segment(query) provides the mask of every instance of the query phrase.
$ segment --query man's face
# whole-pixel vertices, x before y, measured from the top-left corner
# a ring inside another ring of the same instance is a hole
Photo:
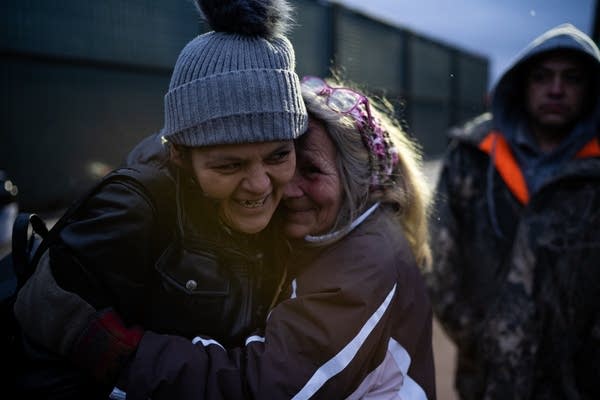
[[[586,92],[590,80],[583,61],[567,53],[553,53],[540,59],[530,68],[526,82],[526,108],[532,124],[543,131],[553,132],[560,131],[564,133],[572,128],[572,127],[582,115],[586,97]]]

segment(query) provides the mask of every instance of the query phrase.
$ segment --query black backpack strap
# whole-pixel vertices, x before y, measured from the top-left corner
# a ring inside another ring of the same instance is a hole
[[[45,223],[37,214],[29,213],[19,213],[13,225],[12,234],[12,259],[14,272],[17,279],[17,288],[20,288],[31,275],[33,271],[31,269],[30,258],[34,251],[36,245],[41,241],[46,238],[48,234],[48,230]],[[32,231],[31,236],[28,232],[31,225]]]

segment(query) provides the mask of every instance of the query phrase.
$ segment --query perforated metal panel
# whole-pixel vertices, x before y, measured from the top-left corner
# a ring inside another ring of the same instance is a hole
[[[0,24],[2,31],[0,38],[0,48],[22,52],[51,56],[110,62],[122,64],[143,65],[151,67],[171,68],[182,46],[198,33],[199,18],[191,1],[143,0],[107,0],[96,2],[73,0],[50,1],[44,0],[3,0],[0,15]]]
[[[457,81],[457,88],[455,96],[455,103],[457,106],[456,119],[458,123],[463,122],[475,115],[482,113],[485,109],[487,93],[488,71],[488,65],[487,61],[482,59],[473,57],[466,54],[457,53],[457,71],[456,75]]]
[[[447,139],[446,132],[449,126],[450,116],[450,108],[443,102],[438,102],[418,100],[413,101],[409,109],[410,130],[419,141],[428,157],[434,157],[442,154],[447,144]]]
[[[382,90],[391,95],[398,95],[403,90],[403,74],[405,73],[403,65],[403,50],[402,32],[390,26],[342,9],[337,13],[335,45],[336,51],[336,64],[344,71],[347,78],[353,81],[368,85],[368,87]]]
[[[102,170],[102,166],[115,166],[139,139],[161,128],[163,121],[162,99],[167,88],[171,70],[182,47],[196,35],[206,30],[191,0],[107,0],[99,2],[32,0],[5,0],[0,3],[0,118],[2,123],[0,153],[0,169],[6,169],[20,187],[22,207],[38,210],[69,204]],[[297,70],[299,74],[328,75],[333,60],[347,78],[378,94],[383,94],[402,111],[401,102],[405,103],[406,113],[398,113],[423,146],[426,156],[437,156],[446,146],[446,128],[482,112],[489,64],[486,59],[395,26],[390,25],[324,0],[292,0],[296,23],[289,36],[296,50]]]
[[[410,58],[409,60],[411,73],[410,80],[410,90],[409,95],[413,98],[441,101],[448,101],[451,96],[451,81],[452,77],[451,62],[451,50],[436,43],[421,38],[416,36],[412,36],[409,42],[410,52]]]
[[[192,3],[184,1],[109,0],[100,2],[25,0],[6,0],[0,4],[0,82],[2,89],[0,96],[0,117],[3,125],[0,152],[0,168],[5,169],[19,186],[21,207],[38,211],[65,206],[102,174],[103,168],[116,166],[139,139],[161,128],[163,119],[162,99],[167,88],[171,69],[181,48],[198,33],[200,20]]]
[[[331,64],[332,45],[331,40],[332,33],[331,18],[331,6],[325,3],[303,0],[298,0],[294,2],[295,4],[295,25],[290,35],[290,39],[295,49],[296,57],[296,67],[297,71],[300,76],[308,75],[327,76],[329,72],[329,68]]]
[[[168,84],[168,76],[157,76],[127,72],[17,60],[4,60],[0,65],[0,83],[3,89],[0,113],[3,121],[3,135],[0,157],[4,168],[10,167],[10,173],[19,186],[23,207],[32,207],[37,210],[64,205],[94,182],[103,167],[116,167],[139,139],[159,129],[162,125],[162,95]]]

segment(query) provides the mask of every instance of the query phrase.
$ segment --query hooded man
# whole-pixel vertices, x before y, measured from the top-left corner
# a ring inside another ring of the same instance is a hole
[[[437,210],[432,221],[433,270],[427,276],[435,314],[459,350],[455,385],[462,399],[600,399],[600,267],[600,113],[599,94],[600,50],[590,38],[570,24],[563,24],[543,33],[524,49],[495,85],[492,96],[491,111],[450,132],[451,139],[437,189]]]

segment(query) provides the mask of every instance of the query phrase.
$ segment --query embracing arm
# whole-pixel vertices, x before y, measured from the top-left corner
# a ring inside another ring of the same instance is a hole
[[[248,337],[245,347],[227,350],[210,338],[197,337],[195,351],[183,353],[172,349],[173,344],[182,339],[147,333],[144,337],[122,383],[128,399],[165,398],[203,399],[226,398],[312,399],[359,398],[361,394],[399,392],[412,381],[409,376],[412,358],[396,339],[394,330],[399,320],[408,319],[413,309],[413,296],[404,292],[410,292],[410,281],[407,286],[399,284],[397,272],[380,267],[380,260],[374,260],[367,249],[363,253],[359,241],[347,246],[357,252],[333,253],[321,258],[292,282],[292,295],[273,309],[268,319],[265,334]],[[160,368],[153,362],[158,354],[162,355]],[[417,384],[412,386],[417,393],[424,393]],[[415,333],[421,333],[426,329],[418,328]],[[425,312],[423,322],[430,314]]]
[[[144,244],[149,242],[148,237],[152,224],[152,207],[136,188],[122,183],[110,183],[105,186],[85,203],[61,233],[61,243],[51,247],[40,260],[35,273],[20,291],[15,306],[15,314],[24,334],[27,338],[51,352],[74,362],[78,367],[88,370],[101,381],[113,381],[118,374],[122,363],[134,352],[143,332],[139,327],[126,325],[114,310],[116,306],[128,313],[141,302],[142,293],[134,290],[144,279],[143,257],[150,251]],[[114,284],[123,274],[127,277],[119,282],[128,282],[130,288]]]

